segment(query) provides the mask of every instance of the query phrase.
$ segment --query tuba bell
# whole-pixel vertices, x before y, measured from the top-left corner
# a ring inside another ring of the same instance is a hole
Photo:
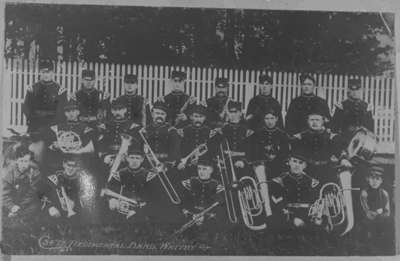
[[[228,216],[231,223],[237,223],[237,218],[232,191],[233,190],[227,189],[230,184],[238,186],[237,190],[237,194],[241,213],[244,224],[251,230],[261,230],[266,228],[265,218],[263,217],[265,202],[264,198],[257,186],[262,182],[258,182],[253,178],[249,176],[244,176],[237,180],[235,169],[232,158],[232,152],[230,149],[228,141],[225,139],[220,145],[220,155],[217,156],[218,160],[218,165],[220,172],[223,185],[226,189],[224,190]],[[257,177],[257,179],[261,171],[265,178],[265,169],[256,167],[255,170]],[[264,180],[266,186],[266,177]],[[260,224],[259,220],[263,221]]]

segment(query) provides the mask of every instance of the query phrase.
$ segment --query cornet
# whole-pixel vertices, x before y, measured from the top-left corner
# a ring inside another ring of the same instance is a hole
[[[117,193],[109,189],[102,189],[101,192],[100,196],[102,197],[107,196],[118,200],[119,201],[119,205],[118,212],[126,216],[127,219],[135,214],[136,214],[135,208],[140,208],[146,205],[146,203],[144,202],[140,202]]]
[[[67,195],[63,186],[60,186],[62,187],[56,189],[56,192],[59,199],[60,203],[62,209],[67,212],[67,216],[68,218],[76,214],[77,214],[73,209],[75,205],[75,204]]]

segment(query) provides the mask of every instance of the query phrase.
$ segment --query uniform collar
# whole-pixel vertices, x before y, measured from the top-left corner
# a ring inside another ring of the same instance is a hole
[[[359,103],[363,100],[356,98],[358,99],[350,98],[349,96],[348,100],[353,103]]]
[[[82,87],[82,89],[81,89],[84,93],[89,94],[90,94],[96,91],[96,88],[87,89],[87,88]]]
[[[268,132],[273,132],[277,130],[278,128],[276,126],[273,128],[268,128],[265,126],[264,125],[263,130],[264,130]]]
[[[54,81],[53,80],[47,81],[41,80],[40,82],[45,85],[48,86],[53,85]]]
[[[125,118],[119,120],[114,118],[113,121],[117,123],[122,123],[127,121],[128,120],[125,116]]]
[[[265,98],[265,99],[269,99],[272,98],[272,94],[267,95],[261,94],[259,94],[259,96]]]
[[[139,168],[135,169],[133,169],[128,166],[127,168],[129,172],[133,174],[137,174],[141,172],[143,169],[144,168],[140,166]]]
[[[200,182],[203,183],[208,183],[212,180],[211,176],[209,179],[203,180],[205,179],[199,179],[201,178],[197,177]]]
[[[175,91],[171,91],[170,94],[178,96],[186,94],[183,92],[185,91],[179,91],[173,90]]]
[[[307,98],[311,98],[317,96],[314,94],[301,94],[301,96]]]
[[[306,176],[302,173],[303,174],[297,174],[291,173],[289,170],[288,175],[289,177],[298,182],[304,179],[305,177]]]
[[[326,130],[326,128],[324,128],[320,130],[316,131],[317,130],[313,130],[309,128],[310,129],[308,129],[310,133],[315,134],[321,134],[325,132]]]
[[[137,97],[138,96],[138,92],[131,94],[125,93],[125,96],[130,97],[128,98]]]
[[[74,125],[76,125],[80,123],[79,120],[73,121],[68,121],[67,119],[66,123]]]

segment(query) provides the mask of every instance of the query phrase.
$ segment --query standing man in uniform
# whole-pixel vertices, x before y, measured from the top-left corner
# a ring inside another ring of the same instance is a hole
[[[260,92],[257,96],[253,97],[250,101],[247,108],[246,119],[249,123],[249,127],[254,131],[259,128],[263,127],[263,116],[266,111],[272,109],[278,113],[278,118],[277,127],[283,129],[282,109],[280,103],[276,99],[272,97],[273,79],[269,76],[265,74],[259,76],[259,83],[258,87]]]
[[[350,79],[348,82],[348,98],[340,103],[336,104],[334,114],[332,120],[332,130],[338,133],[343,134],[348,133],[352,133],[361,127],[365,128],[372,132],[374,131],[374,123],[372,109],[373,111],[372,105],[362,100],[362,94],[361,79]]]
[[[207,99],[207,119],[210,127],[215,128],[221,127],[225,124],[228,111],[228,106],[230,102],[233,102],[231,98],[228,96],[229,90],[229,79],[222,77],[218,77],[220,78],[216,78],[214,87],[215,89],[215,96],[211,97],[212,98]]]
[[[188,116],[187,114],[190,108],[190,106],[196,102],[196,98],[190,96],[184,92],[184,87],[186,79],[186,73],[181,71],[172,71],[169,82],[171,87],[171,92],[165,96],[158,99],[159,101],[164,102],[167,107],[168,111],[168,116],[167,121],[173,126],[180,128],[184,126],[188,123]]]
[[[76,100],[78,104],[80,112],[80,120],[88,124],[92,127],[95,128],[98,122],[98,121],[102,121],[105,117],[106,112],[109,105],[109,94],[103,92],[95,89],[95,72],[92,70],[82,70],[82,87],[74,94],[72,98]]]
[[[43,127],[48,127],[49,125],[54,123],[62,118],[62,108],[60,111],[60,105],[67,100],[67,94],[66,89],[62,87],[52,79],[54,76],[53,65],[51,61],[46,60],[40,62],[39,66],[40,74],[40,81],[34,84],[30,87],[27,90],[23,106],[23,112],[27,119],[28,131],[29,133],[36,132]]]
[[[138,94],[138,80],[137,75],[129,74],[124,76],[124,86],[125,94],[117,98],[117,100],[125,103],[127,107],[127,118],[132,121],[139,125],[145,126],[151,122],[150,108],[148,103],[146,99],[142,96]]]
[[[316,81],[310,74],[300,75],[300,79],[302,91],[301,95],[292,100],[287,111],[285,128],[289,135],[292,135],[303,131],[308,128],[307,123],[307,118],[310,112],[314,111],[317,107],[320,110],[324,118],[324,122],[327,123],[329,122],[331,117],[329,108],[327,102],[323,98],[319,97],[315,94],[315,85]]]

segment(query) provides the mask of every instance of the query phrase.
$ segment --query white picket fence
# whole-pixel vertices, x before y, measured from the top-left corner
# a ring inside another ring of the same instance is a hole
[[[122,85],[124,75],[130,73],[137,74],[139,79],[139,93],[143,95],[152,101],[168,92],[168,76],[173,69],[180,69],[185,71],[188,75],[185,91],[191,95],[198,97],[203,100],[213,95],[213,84],[216,77],[224,76],[229,78],[231,84],[230,96],[241,101],[245,109],[250,99],[257,94],[256,84],[259,74],[266,71],[255,70],[216,68],[207,68],[175,66],[143,65],[95,63],[62,62],[56,64],[55,80],[71,93],[79,88],[81,71],[86,68],[94,69],[97,75],[96,88],[110,93],[112,98],[119,96],[123,91]],[[317,80],[317,94],[326,99],[333,113],[334,105],[346,98],[347,81],[349,77],[360,77],[364,88],[364,100],[374,105],[375,132],[379,139],[379,153],[394,153],[395,116],[394,112],[395,102],[395,82],[393,78],[366,76],[319,74],[313,74]],[[27,87],[31,85],[39,79],[38,65],[24,60],[18,60],[6,59],[5,72],[3,82],[3,136],[11,135],[6,129],[10,127],[20,131],[26,130],[26,120],[22,112],[22,105]],[[284,117],[290,101],[300,93],[299,74],[295,72],[268,72],[274,79],[273,95],[282,103]]]

